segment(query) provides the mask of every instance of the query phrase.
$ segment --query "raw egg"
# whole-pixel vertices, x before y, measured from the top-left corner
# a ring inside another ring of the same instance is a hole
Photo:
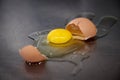
[[[65,43],[69,41],[72,37],[72,36],[71,32],[65,29],[54,29],[50,31],[47,36],[47,40],[50,42],[57,44]]]
[[[86,18],[76,18],[74,19],[67,24],[65,28],[71,32],[73,36],[73,38],[79,39],[82,40],[86,40],[95,36],[96,36],[97,30],[97,29],[94,23],[88,19]]]
[[[31,45],[28,45],[24,47],[20,50],[19,51],[20,54],[25,61],[30,62],[40,62],[46,60],[47,58],[45,55],[41,54],[39,50],[35,47]]]

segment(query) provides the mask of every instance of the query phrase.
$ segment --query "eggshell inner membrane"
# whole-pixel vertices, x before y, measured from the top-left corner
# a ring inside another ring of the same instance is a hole
[[[46,56],[40,53],[40,51],[37,51],[39,50],[35,47],[31,45],[29,45],[24,47],[20,50],[19,51],[19,52],[23,59],[28,62],[38,62],[46,60],[48,58]]]
[[[73,35],[73,36],[77,36],[77,37],[82,39],[85,40],[89,39],[90,38],[95,36],[97,32],[97,29],[93,22],[86,18],[75,18],[75,19],[71,21],[67,24],[66,29],[70,31]]]

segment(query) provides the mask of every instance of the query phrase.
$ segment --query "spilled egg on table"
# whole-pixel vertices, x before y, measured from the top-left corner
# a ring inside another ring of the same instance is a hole
[[[97,31],[101,34],[102,32],[102,35],[106,34],[109,29],[109,28],[108,29],[106,32],[102,31],[104,28],[103,24],[104,25],[108,24],[108,27],[110,27],[113,26],[110,24],[114,24],[116,21],[117,20],[113,17],[104,17],[101,21],[99,25],[100,25],[100,29],[97,30],[97,29],[94,23],[88,19],[86,18],[82,18],[76,18],[70,21],[65,27],[65,29],[59,29],[44,31],[39,33],[38,31],[37,36],[38,34],[37,39],[34,40],[34,44],[33,45],[29,45],[22,48],[19,52],[22,58],[26,61],[32,63],[47,61],[67,62],[69,62],[77,66],[73,69],[73,74],[75,71],[75,74],[79,71],[81,66],[80,65],[80,64],[76,62],[79,61],[80,63],[82,60],[87,58],[86,53],[87,53],[91,50],[91,46],[90,46],[86,43],[86,39],[87,40],[96,36]],[[64,58],[61,58],[65,56],[65,58],[67,54],[67,58],[69,58],[69,59],[62,59]],[[58,59],[53,59],[56,58]],[[76,60],[74,59],[77,59],[77,61]],[[102,27],[101,25],[102,23]],[[105,27],[107,27],[106,25]]]
[[[97,32],[96,26],[88,19],[86,18],[76,18],[72,20],[66,25],[65,29],[60,28],[58,29],[49,30],[45,32],[46,34],[42,33],[44,34],[41,33],[38,39],[34,41],[34,46],[30,47],[31,46],[27,46],[21,49],[20,54],[24,59],[25,60],[29,62],[42,61],[47,60],[47,58],[61,57],[62,56],[70,53],[76,50],[85,44],[85,42],[80,40],[86,40],[95,36]],[[45,57],[41,56],[44,55]],[[31,51],[28,50],[30,49]],[[43,59],[38,59],[41,58]],[[35,57],[36,55],[36,59]],[[27,57],[28,56],[30,57]]]

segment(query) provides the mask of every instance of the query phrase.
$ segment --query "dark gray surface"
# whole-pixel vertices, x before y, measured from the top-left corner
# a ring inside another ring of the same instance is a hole
[[[28,37],[26,36],[35,31],[38,31],[47,29],[49,28],[45,26],[51,25],[55,25],[52,27],[63,27],[64,24],[66,19],[71,16],[75,15],[81,12],[94,12],[96,15],[96,19],[95,17],[94,22],[97,23],[97,22],[101,16],[110,15],[116,16],[119,20],[120,11],[119,8],[120,8],[118,0],[62,0],[57,0],[59,1],[53,0],[4,0],[0,0],[0,64],[0,80],[120,80],[120,23],[118,20],[118,23],[113,27],[111,32],[107,36],[96,41],[95,48],[90,54],[91,54],[90,58],[89,58],[83,62],[83,68],[81,72],[76,76],[72,77],[68,74],[72,71],[73,65],[66,63],[48,62],[39,66],[34,66],[30,67],[26,65],[18,53],[18,50],[22,47],[26,45],[34,43],[33,42],[33,41],[27,38]]]

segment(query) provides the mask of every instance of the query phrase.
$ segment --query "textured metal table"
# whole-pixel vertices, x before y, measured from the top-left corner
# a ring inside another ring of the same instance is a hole
[[[0,64],[0,80],[120,80],[120,23],[119,19],[120,11],[120,7],[119,0],[62,0],[57,0],[59,1],[53,0],[0,0]],[[71,16],[73,16],[82,12],[92,12],[96,14],[94,21],[96,24],[97,22],[101,16],[110,15],[116,16],[118,18],[118,22],[114,26],[109,34],[103,38],[97,40],[95,44],[95,49],[90,53],[91,55],[89,58],[83,61],[83,67],[81,71],[75,77],[71,77],[69,74],[71,70],[73,67],[73,65],[66,63],[48,62],[44,64],[42,64],[38,66],[29,66],[25,64],[23,59],[20,56],[18,52],[19,49],[24,46],[32,43],[34,42],[26,37],[31,33],[35,31],[45,30],[49,28],[48,25],[52,25],[54,28],[57,27],[63,27],[66,19]]]

